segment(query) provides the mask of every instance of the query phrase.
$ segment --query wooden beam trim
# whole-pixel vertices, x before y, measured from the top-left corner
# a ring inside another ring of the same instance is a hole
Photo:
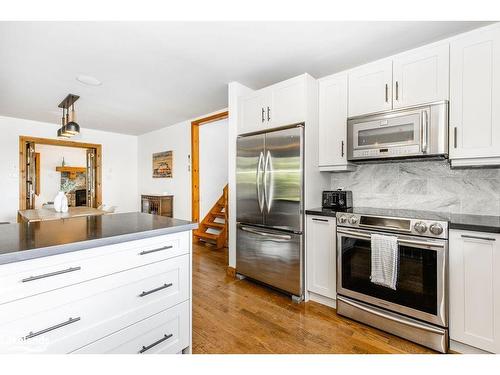
[[[26,143],[33,142],[36,144],[43,144],[48,145],[70,147],[90,149],[96,149],[96,207],[99,207],[102,203],[102,145],[98,144],[78,142],[65,140],[35,137],[25,136],[19,136],[19,210],[26,209],[26,182],[25,157]]]

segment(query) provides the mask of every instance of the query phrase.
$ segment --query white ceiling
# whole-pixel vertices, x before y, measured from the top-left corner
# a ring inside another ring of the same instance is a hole
[[[484,22],[337,22],[0,22],[0,115],[57,123],[61,117],[57,105],[69,92],[82,96],[77,103],[78,122],[84,127],[129,134],[140,134],[227,107],[227,82],[236,81],[253,88],[260,88],[307,71],[317,78],[351,67],[484,25]],[[86,86],[76,81],[76,75],[93,75],[104,83],[97,87]]]

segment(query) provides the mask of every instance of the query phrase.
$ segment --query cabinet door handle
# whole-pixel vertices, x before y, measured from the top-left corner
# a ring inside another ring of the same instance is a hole
[[[67,269],[62,270],[44,274],[33,276],[28,277],[21,280],[23,283],[37,280],[62,274],[63,274],[76,271],[81,270],[80,266],[76,267],[71,267]]]
[[[139,352],[137,353],[141,354],[154,347],[162,342],[167,340],[173,336],[173,334],[165,334],[162,338],[158,340],[147,346],[143,346]]]
[[[174,284],[170,283],[169,284],[165,284],[159,287],[152,289],[148,291],[143,291],[140,295],[139,293],[139,297],[143,297],[148,295],[159,291],[170,287]]]
[[[385,84],[385,102],[388,103],[388,84]]]
[[[42,330],[34,332],[30,332],[30,333],[22,339],[27,340],[32,338],[46,333],[51,331],[65,326],[76,322],[81,320],[81,317],[73,318],[70,317],[67,321],[60,323]]]
[[[261,116],[262,124],[265,120],[265,110],[262,106],[261,111]]]
[[[396,99],[398,102],[399,98],[399,84],[397,80],[395,85],[396,91],[395,96],[396,94]]]
[[[454,148],[457,148],[457,127],[454,127]]]
[[[487,237],[476,236],[468,235],[461,235],[462,238],[475,239],[489,241],[496,241],[496,239],[495,238]]]
[[[270,121],[270,108],[268,105],[267,110],[267,120]]]
[[[313,221],[324,222],[328,222],[328,220],[326,219],[312,218]]]
[[[342,139],[341,144],[341,157],[344,157],[344,142]]]
[[[138,254],[140,255],[144,255],[160,251],[165,250],[167,250],[173,248],[173,246],[169,245],[170,246],[165,246],[160,248],[149,250],[142,251]]]

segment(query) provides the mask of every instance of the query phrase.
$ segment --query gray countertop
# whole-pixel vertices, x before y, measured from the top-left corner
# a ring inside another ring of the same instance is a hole
[[[401,209],[386,209],[378,208],[360,207],[337,212],[357,213],[361,214],[411,218],[432,220],[449,221],[449,229],[455,229],[493,233],[500,233],[500,216],[461,214],[454,214],[428,211]],[[337,211],[330,209],[315,208],[306,210],[306,214],[311,215],[336,217]]]
[[[0,225],[0,264],[9,263],[86,249],[153,237],[168,234],[196,229],[199,225],[195,223],[161,216],[135,212],[101,216],[81,217],[51,221]]]

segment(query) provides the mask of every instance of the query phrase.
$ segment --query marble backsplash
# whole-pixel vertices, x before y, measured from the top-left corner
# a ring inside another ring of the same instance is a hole
[[[414,161],[412,162],[369,164],[360,165],[355,172],[332,173],[331,185],[332,189],[342,188],[346,190],[352,190],[354,206],[359,207],[394,208],[399,209],[414,209],[452,213],[459,213],[493,215],[500,215],[500,168],[486,169],[451,169],[447,161]]]

